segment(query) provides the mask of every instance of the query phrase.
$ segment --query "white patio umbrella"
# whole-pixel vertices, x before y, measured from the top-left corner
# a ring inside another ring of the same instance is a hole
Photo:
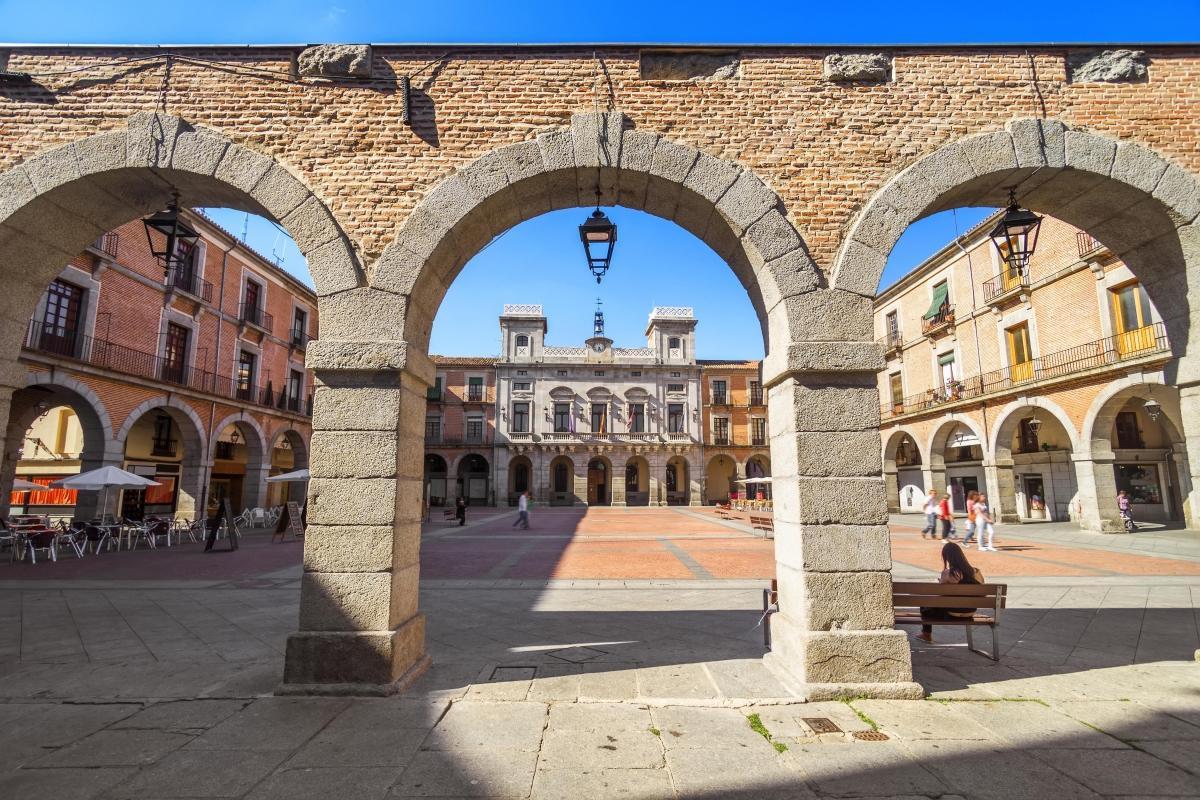
[[[773,482],[771,477],[760,477],[758,478],[741,479],[735,482],[737,483],[746,484],[768,484]]]
[[[291,482],[306,481],[310,479],[309,469],[306,468],[266,478],[268,482]]]
[[[101,515],[106,505],[107,493],[110,488],[127,489],[143,489],[147,487],[161,485],[160,483],[112,466],[108,466],[82,473],[52,482],[51,487],[89,491],[94,490],[104,491],[101,506]]]
[[[12,491],[43,491],[48,487],[24,479],[16,478],[13,483]]]

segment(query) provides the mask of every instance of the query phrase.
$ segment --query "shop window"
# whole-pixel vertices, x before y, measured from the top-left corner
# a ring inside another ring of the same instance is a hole
[[[1131,502],[1135,504],[1142,504],[1161,505],[1163,501],[1161,489],[1158,477],[1158,470],[1155,465],[1143,464],[1114,464],[1116,488],[1127,492]]]

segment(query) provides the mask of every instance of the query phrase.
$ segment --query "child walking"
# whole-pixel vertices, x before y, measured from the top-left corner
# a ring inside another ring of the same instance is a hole
[[[987,501],[986,494],[980,493],[977,497],[973,507],[975,514],[975,527],[978,534],[979,550],[996,552],[994,545],[994,522]]]
[[[970,490],[966,497],[966,532],[962,544],[963,547],[968,547],[975,535],[976,531],[976,516],[974,507],[979,495],[976,490]]]

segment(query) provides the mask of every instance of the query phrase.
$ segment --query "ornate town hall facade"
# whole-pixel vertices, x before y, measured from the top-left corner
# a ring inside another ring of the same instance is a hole
[[[743,285],[764,333],[763,385],[768,396],[779,602],[768,661],[810,698],[868,695],[918,697],[907,634],[895,629],[877,375],[886,363],[874,326],[874,300],[888,254],[909,225],[933,213],[963,206],[1004,207],[1013,189],[1024,208],[1061,219],[1104,243],[1137,278],[1160,315],[1171,348],[1163,382],[1178,388],[1189,469],[1180,492],[1185,521],[1200,518],[1200,163],[1200,53],[1194,45],[1123,47],[1066,46],[744,47],[689,49],[629,46],[431,47],[382,46],[130,48],[57,46],[0,48],[0,310],[0,415],[26,380],[20,347],[38,300],[62,267],[101,233],[164,209],[177,191],[182,207],[231,207],[269,216],[285,227],[307,259],[319,304],[322,337],[305,352],[315,385],[308,520],[298,630],[286,643],[285,691],[393,691],[411,684],[430,664],[420,603],[419,548],[426,396],[438,369],[427,353],[432,324],[447,290],[476,252],[521,221],[561,208],[620,205],[675,221],[719,253]]]

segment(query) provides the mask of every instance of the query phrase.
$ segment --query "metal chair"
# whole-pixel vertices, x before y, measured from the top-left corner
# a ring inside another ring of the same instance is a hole
[[[128,550],[135,550],[139,541],[145,541],[151,549],[156,549],[156,544],[153,536],[151,535],[149,527],[145,522],[135,522],[127,519],[125,523],[129,543]]]
[[[167,546],[171,546],[172,525],[169,521],[161,519],[157,519],[147,523],[147,533],[153,546],[157,547],[159,538],[165,538]]]
[[[83,548],[80,541],[84,538],[84,531],[82,527],[77,527],[73,524],[69,524],[64,520],[60,520],[58,524],[59,528],[59,532],[56,541],[56,550],[61,550],[65,544],[79,558],[83,558]]]
[[[32,564],[37,564],[36,553],[39,549],[45,551],[51,561],[57,561],[57,546],[58,532],[50,529],[31,529],[20,533],[23,540],[21,559],[28,555]]]
[[[108,529],[94,524],[86,524],[83,529],[83,538],[82,549],[85,551],[90,547],[95,555],[99,555],[102,547],[106,549],[111,550],[114,545],[120,547]]]

